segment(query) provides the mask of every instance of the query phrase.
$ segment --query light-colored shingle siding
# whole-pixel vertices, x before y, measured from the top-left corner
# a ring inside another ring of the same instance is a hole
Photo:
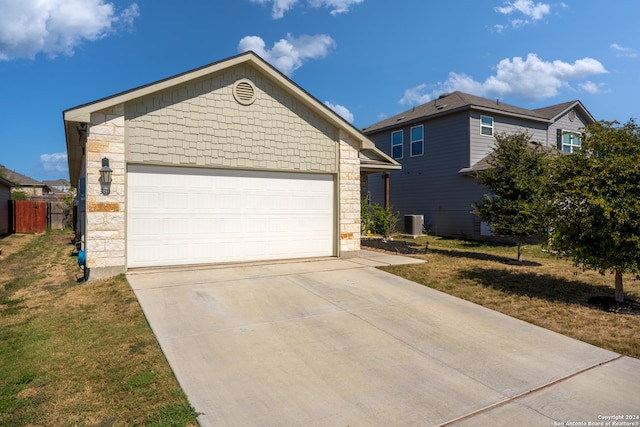
[[[249,67],[241,66],[177,88],[154,94],[125,106],[125,112],[128,140],[127,161],[187,166],[220,167],[273,170],[336,173],[338,169],[338,130],[262,75],[254,71]],[[257,93],[256,101],[249,105],[242,105],[235,100],[232,93],[233,83],[242,78],[247,78],[254,83]]]

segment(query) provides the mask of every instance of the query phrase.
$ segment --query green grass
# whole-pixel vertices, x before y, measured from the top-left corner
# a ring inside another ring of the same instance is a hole
[[[197,414],[190,405],[172,373],[124,275],[109,279],[78,283],[81,273],[76,264],[69,233],[51,232],[45,235],[27,237],[30,241],[0,261],[0,426],[35,425],[59,426],[130,425],[179,426],[196,425]],[[11,243],[26,237],[11,235],[0,241],[0,245],[11,247]]]
[[[515,246],[477,242],[435,237],[421,238],[414,240],[395,242],[401,253],[420,252],[412,255],[426,260],[425,264],[388,267],[385,270],[435,289],[577,339],[629,356],[640,358],[640,317],[604,311],[589,305],[590,297],[614,296],[614,280],[611,274],[602,275],[575,267],[571,261],[543,251],[539,245],[527,245],[524,250],[524,262],[516,262],[517,250]],[[625,297],[640,301],[640,282],[630,274],[624,277]],[[429,250],[424,253],[427,242]]]

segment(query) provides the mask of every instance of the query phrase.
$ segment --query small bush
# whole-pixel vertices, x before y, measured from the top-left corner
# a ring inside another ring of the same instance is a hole
[[[391,206],[385,208],[377,203],[373,205],[373,217],[371,227],[373,233],[381,235],[385,238],[389,238],[393,233],[399,220],[399,212],[394,212]]]
[[[366,197],[361,200],[361,235],[366,236],[371,232],[372,224],[371,206],[368,194]]]

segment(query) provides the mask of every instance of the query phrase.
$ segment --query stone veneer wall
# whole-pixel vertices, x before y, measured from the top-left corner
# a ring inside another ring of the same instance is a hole
[[[361,228],[360,213],[360,188],[361,190],[359,150],[356,145],[349,139],[347,135],[341,132],[340,139],[339,180],[339,203],[340,211],[338,216],[339,220],[340,253],[341,257],[357,256],[360,249]]]
[[[113,276],[125,271],[126,261],[125,249],[126,245],[125,212],[126,190],[125,126],[124,105],[118,106],[92,114],[87,139],[86,160],[87,177],[86,181],[87,203],[85,245],[87,252],[87,264],[91,271],[91,279]],[[339,158],[338,219],[340,256],[356,256],[360,248],[360,164],[358,147],[344,133],[340,131],[339,150]],[[110,158],[110,166],[113,171],[111,193],[107,196],[102,195],[99,180],[99,172],[102,157]]]
[[[86,155],[86,188],[87,202],[86,211],[85,246],[87,253],[87,265],[90,269],[90,279],[96,279],[115,275],[125,271],[125,201],[126,197],[125,190],[125,131],[124,106],[122,104],[108,109],[92,113],[87,136]],[[99,171],[102,165],[102,157],[108,157],[112,171],[113,169],[111,191],[107,196],[102,195],[99,179]]]

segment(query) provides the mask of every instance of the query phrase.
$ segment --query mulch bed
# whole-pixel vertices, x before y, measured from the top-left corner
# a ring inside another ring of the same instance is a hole
[[[361,246],[365,249],[394,254],[423,254],[426,252],[426,248],[424,244],[420,245],[412,242],[401,240],[394,240],[388,239],[388,240],[377,238],[367,238],[361,240]]]
[[[604,296],[590,297],[587,303],[591,306],[607,312],[630,315],[640,316],[640,303],[637,301],[626,297],[624,303],[618,303],[614,297]]]

